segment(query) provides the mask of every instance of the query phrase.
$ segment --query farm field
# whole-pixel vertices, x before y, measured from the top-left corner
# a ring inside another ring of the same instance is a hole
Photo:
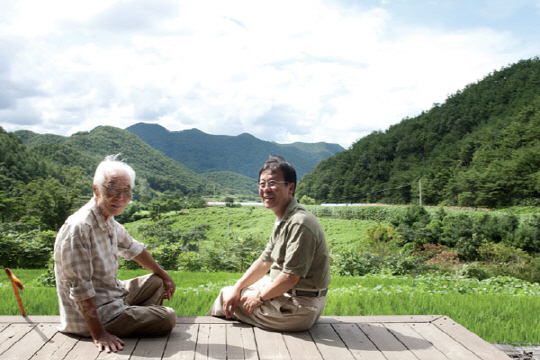
[[[333,276],[324,315],[341,316],[376,315],[447,315],[487,341],[498,343],[540,343],[540,320],[537,315],[540,308],[540,285],[505,277],[492,278],[482,281],[451,276],[401,276],[370,275],[361,277]],[[171,301],[164,304],[175,309],[179,316],[204,316],[223,285],[231,285],[242,274],[225,272],[211,273],[170,271],[177,285],[176,293]],[[41,286],[35,281],[45,270],[12,269],[26,287],[21,293],[26,312],[30,315],[58,315],[58,304],[55,288]],[[20,312],[7,277],[0,277],[0,315],[16,315]],[[119,275],[121,279],[127,279],[148,273],[143,270],[122,270]]]

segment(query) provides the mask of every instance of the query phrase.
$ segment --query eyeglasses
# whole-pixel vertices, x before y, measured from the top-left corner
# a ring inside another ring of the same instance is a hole
[[[277,181],[271,180],[267,182],[260,181],[262,182],[258,182],[257,185],[260,188],[258,189],[263,189],[267,188],[276,189],[278,184],[281,183],[289,184],[288,183],[290,182],[282,181]]]
[[[128,198],[132,196],[132,190],[128,188],[126,189],[121,190],[113,187],[108,187],[104,185],[102,185],[103,187],[107,189],[107,193],[112,197],[115,197],[121,194],[122,194],[123,197]]]

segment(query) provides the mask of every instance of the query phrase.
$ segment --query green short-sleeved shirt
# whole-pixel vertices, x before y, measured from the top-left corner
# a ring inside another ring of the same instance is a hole
[[[270,276],[273,280],[282,272],[298,275],[300,279],[295,288],[302,289],[326,289],[330,282],[330,275],[329,254],[323,229],[316,217],[298,203],[294,197],[289,204],[281,221],[275,227],[266,248],[260,257],[263,261],[272,262]]]

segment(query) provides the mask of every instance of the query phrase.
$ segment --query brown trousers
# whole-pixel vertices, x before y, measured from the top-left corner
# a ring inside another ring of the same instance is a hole
[[[252,315],[248,314],[240,303],[233,313],[234,318],[243,322],[268,330],[294,332],[307,330],[312,327],[322,313],[326,302],[326,296],[318,297],[300,297],[286,294],[267,301],[259,307],[255,309]],[[223,296],[224,292],[230,291],[233,287],[226,287],[221,290],[219,295],[207,314],[207,316],[211,316],[224,317],[223,304]],[[254,284],[242,290],[242,296],[248,293],[256,293],[271,283],[270,277],[266,276]]]
[[[127,304],[129,305],[123,313],[105,324],[104,324],[106,331],[120,337],[161,335],[169,332],[175,327],[177,315],[174,309],[168,307],[162,306],[164,287],[162,279],[154,274],[147,275],[124,281],[124,285],[129,293],[126,299]]]

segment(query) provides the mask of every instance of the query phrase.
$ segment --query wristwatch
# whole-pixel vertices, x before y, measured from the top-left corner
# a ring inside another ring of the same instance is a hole
[[[259,303],[262,304],[263,304],[265,300],[263,299],[261,295],[261,291],[259,291],[256,298]]]

